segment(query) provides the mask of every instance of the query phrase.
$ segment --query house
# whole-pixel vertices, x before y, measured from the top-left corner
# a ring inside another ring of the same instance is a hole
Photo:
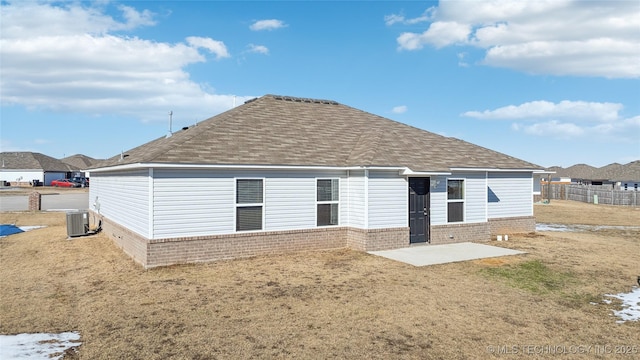
[[[487,241],[493,235],[536,231],[533,213],[533,174],[543,171],[540,166],[454,138],[441,136],[331,101],[271,95],[265,95],[190,127],[157,139],[103,162],[91,170],[90,209],[116,244],[146,268],[179,263],[200,262],[290,251],[339,248],[344,247],[365,251],[400,248],[415,244],[438,244],[468,241]]]
[[[91,167],[95,164],[101,160],[98,160],[82,154],[74,154],[76,155],[69,156],[60,160],[69,165],[76,170],[72,172],[72,177],[87,177],[90,175],[83,170]]]
[[[50,185],[52,180],[68,178],[71,173],[75,168],[57,159],[40,153],[30,152],[2,152],[0,155],[1,168],[0,166],[0,183],[4,184],[6,182],[16,186],[27,186],[32,185],[35,180],[46,185]]]
[[[640,184],[640,159],[626,164],[613,163],[599,168],[597,168],[584,164],[577,164],[565,169],[561,167],[552,167],[547,170],[555,172],[556,176],[552,179],[553,183],[604,186],[614,190],[637,191]]]

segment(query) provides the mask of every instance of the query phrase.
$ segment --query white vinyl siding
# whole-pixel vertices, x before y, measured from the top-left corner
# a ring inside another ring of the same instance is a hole
[[[430,187],[430,221],[431,225],[442,225],[447,224],[447,179],[443,176],[432,176],[431,179],[434,183],[438,183],[436,187]]]
[[[365,184],[364,171],[355,171],[353,170],[349,172],[349,177],[345,181],[341,181],[341,194],[342,198],[340,211],[341,217],[341,224],[347,226],[351,226],[359,228],[365,228],[365,217],[366,213],[365,208]]]
[[[91,179],[90,193],[89,194],[90,209],[96,211],[113,221],[145,237],[149,237],[149,198],[148,194],[149,190],[149,173],[147,169],[137,171],[106,173],[94,173]]]
[[[379,171],[369,170],[368,189],[368,228],[372,229],[381,228],[385,228],[404,227],[408,226],[408,182],[404,177],[400,177],[397,171]]]
[[[283,172],[270,174],[266,179],[265,192],[265,230],[284,230],[310,228],[315,227],[315,208],[316,204],[315,199],[316,186],[315,181],[315,174],[309,173],[300,174]]]
[[[259,178],[264,179],[263,231],[306,229],[316,227],[316,178],[340,178],[341,185],[346,182],[346,171],[282,171],[272,170],[268,171],[250,170],[180,170],[154,169],[155,184],[154,189],[154,238],[168,238],[235,233],[235,178]],[[344,206],[341,200],[341,213]]]
[[[533,182],[533,195],[541,195],[541,186],[542,186],[541,182],[542,178],[542,175],[535,175],[532,180]]]
[[[498,218],[524,216],[533,216],[533,201],[532,196],[533,190],[532,173],[489,173],[487,185],[488,213],[488,218]]]
[[[472,173],[464,174],[465,184],[465,223],[487,222],[487,218],[486,213],[487,209],[486,205],[487,199],[487,192],[486,187],[487,185],[486,172],[479,172],[477,173]],[[456,176],[460,176],[457,173]]]
[[[447,220],[447,179],[455,179],[464,180],[464,223],[474,223],[487,221],[486,212],[486,204],[487,194],[486,187],[487,181],[485,172],[479,172],[477,173],[455,173],[447,177],[443,176],[434,176],[430,178],[435,182],[439,182],[436,188],[430,187],[430,219],[431,225],[442,225],[449,224]]]
[[[203,171],[190,171],[156,170],[154,172],[154,207],[153,226],[154,238],[164,238],[186,236],[196,236],[232,233],[235,229],[234,216],[235,207],[234,178]]]

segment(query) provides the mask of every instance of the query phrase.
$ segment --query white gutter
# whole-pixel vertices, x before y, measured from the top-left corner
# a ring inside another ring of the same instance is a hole
[[[521,169],[523,168],[515,169],[492,168],[451,168],[452,171],[460,171],[483,172],[523,172],[542,173],[546,173],[545,170],[535,169]]]
[[[339,167],[333,166],[306,166],[284,165],[250,165],[228,164],[185,164],[153,163],[133,163],[131,164],[119,165],[110,167],[106,167],[88,170],[93,173],[129,170],[145,168],[166,169],[252,169],[275,170],[348,170],[397,170],[406,169],[403,167],[378,167],[356,166]]]
[[[447,175],[451,175],[451,172],[433,171],[414,171],[408,168],[405,168],[398,173],[402,176],[432,176]]]

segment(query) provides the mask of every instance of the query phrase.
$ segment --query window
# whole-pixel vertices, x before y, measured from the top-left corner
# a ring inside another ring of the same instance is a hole
[[[338,225],[339,213],[339,179],[317,179],[317,226],[321,226]]]
[[[464,180],[447,180],[447,207],[448,205],[447,214],[447,218],[448,222],[464,222]]]
[[[263,179],[236,179],[236,231],[262,230],[263,208]]]

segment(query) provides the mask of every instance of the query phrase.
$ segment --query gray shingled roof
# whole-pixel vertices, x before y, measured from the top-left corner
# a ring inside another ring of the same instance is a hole
[[[40,170],[54,172],[66,172],[74,170],[69,165],[64,163],[57,159],[40,153],[28,152],[2,152],[0,155],[0,161],[2,168],[8,170],[19,169]]]
[[[637,160],[624,165],[618,163],[614,163],[598,168],[583,164],[578,164],[567,168],[557,167],[547,168],[551,171],[555,171],[554,177],[569,177],[574,179],[597,180],[624,181],[640,181],[640,160]]]
[[[77,154],[64,158],[60,160],[64,163],[70,165],[74,168],[79,170],[83,170],[88,168],[92,166],[99,161],[95,159],[85,155],[81,154]]]
[[[405,166],[414,171],[447,171],[455,167],[473,168],[543,169],[537,165],[454,138],[442,136],[397,122],[328,100],[305,99],[273,95],[265,95],[178,132],[169,137],[162,137],[126,152],[122,160],[120,155],[94,165],[101,167],[140,163],[255,165],[332,166],[338,167],[353,166]]]

